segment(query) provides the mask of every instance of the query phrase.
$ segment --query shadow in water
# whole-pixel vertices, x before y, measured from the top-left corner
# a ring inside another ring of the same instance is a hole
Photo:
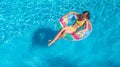
[[[48,40],[53,39],[57,33],[58,32],[51,29],[47,29],[49,28],[41,29],[41,28],[37,30],[36,30],[33,35],[32,42],[32,46],[39,46],[46,47],[48,44]]]

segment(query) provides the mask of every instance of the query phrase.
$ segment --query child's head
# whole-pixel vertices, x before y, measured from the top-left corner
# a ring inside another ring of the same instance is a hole
[[[89,11],[84,11],[82,15],[83,15],[84,18],[89,19],[90,18],[90,14]]]
[[[77,15],[78,21],[83,21],[81,20],[89,19],[90,15],[89,11],[85,11],[81,14],[79,14]]]

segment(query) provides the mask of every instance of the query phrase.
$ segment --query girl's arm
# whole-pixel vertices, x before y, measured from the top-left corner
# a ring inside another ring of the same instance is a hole
[[[69,12],[69,13],[63,16],[63,18],[65,18],[70,14],[78,15],[77,14],[79,13],[75,12]]]
[[[84,31],[88,30],[88,25],[89,21],[86,21],[85,26],[86,26],[85,29],[81,30],[75,33],[78,34],[82,32],[86,32]]]
[[[71,14],[78,15],[78,13],[76,12],[71,12]]]

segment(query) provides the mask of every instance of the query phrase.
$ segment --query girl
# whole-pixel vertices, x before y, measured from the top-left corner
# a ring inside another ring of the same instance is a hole
[[[70,12],[64,16],[62,17],[65,18],[70,14],[73,14],[77,16],[77,18],[73,25],[69,26],[67,26],[61,29],[60,31],[53,40],[49,40],[48,46],[50,46],[57,40],[61,38],[64,38],[67,32],[68,33],[73,33],[77,35],[81,32],[83,32],[87,30],[88,28],[89,19],[90,15],[89,11],[85,11],[81,14],[79,14],[75,12]],[[85,26],[85,29],[81,30],[77,32],[75,31],[79,28],[83,26]]]

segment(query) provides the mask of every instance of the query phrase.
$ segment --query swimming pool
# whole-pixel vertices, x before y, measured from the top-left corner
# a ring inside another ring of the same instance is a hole
[[[10,0],[1,0],[0,3],[0,67],[120,67],[120,58],[119,60],[120,54],[120,30],[119,32],[120,24],[119,18],[120,14],[120,1],[118,0],[108,0],[110,1],[104,0],[96,0],[98,1],[92,0],[67,0],[63,1],[59,0],[30,0],[22,0],[24,1],[19,0],[13,1],[15,0],[8,1]],[[55,44],[50,47],[47,47],[48,40],[51,39],[57,34],[58,30],[57,25],[60,17],[61,17],[65,14],[71,11],[75,11],[81,13],[84,11],[85,10],[86,10],[90,11],[91,15],[91,21],[93,26],[93,30],[89,37],[83,40],[79,41],[72,42],[67,40],[62,39],[58,40]]]

